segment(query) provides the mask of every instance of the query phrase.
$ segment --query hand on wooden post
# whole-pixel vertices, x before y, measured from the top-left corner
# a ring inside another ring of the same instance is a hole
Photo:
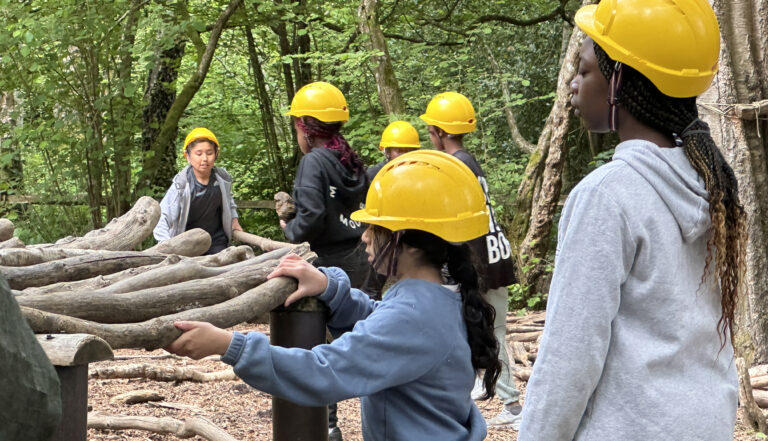
[[[221,329],[207,322],[187,321],[178,321],[173,324],[184,333],[164,349],[169,352],[177,355],[186,356],[193,359],[198,360],[209,355],[224,355],[228,348],[232,338],[232,332]]]
[[[269,279],[282,276],[295,278],[298,282],[298,289],[289,295],[285,302],[285,307],[302,298],[319,295],[327,289],[328,284],[328,280],[325,274],[319,270],[310,263],[295,254],[290,254],[283,258],[275,270],[266,277]]]

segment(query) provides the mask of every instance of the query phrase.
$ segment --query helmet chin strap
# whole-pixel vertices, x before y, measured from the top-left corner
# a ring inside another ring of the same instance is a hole
[[[622,80],[623,64],[617,61],[615,64],[614,69],[609,82],[609,96],[608,100],[609,106],[609,128],[611,132],[616,132],[618,125],[618,93]]]

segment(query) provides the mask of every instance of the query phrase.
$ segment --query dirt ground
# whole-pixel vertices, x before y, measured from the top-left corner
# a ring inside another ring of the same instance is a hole
[[[89,406],[91,410],[111,415],[127,415],[161,417],[168,417],[181,420],[194,416],[204,417],[236,438],[241,441],[266,441],[271,439],[272,430],[271,417],[271,397],[246,385],[240,381],[221,381],[204,383],[186,382],[173,383],[152,381],[143,379],[89,379]],[[119,364],[148,363],[163,366],[192,367],[208,372],[220,371],[229,367],[213,358],[196,361],[180,357],[156,358],[168,354],[164,351],[117,350],[114,355],[125,359],[90,364],[91,369]],[[341,428],[345,441],[361,441],[359,399],[352,399],[340,403],[338,412]],[[115,431],[88,429],[88,440],[162,441],[179,439],[175,436],[135,430]],[[148,403],[129,405],[111,403],[110,398],[126,392],[147,389],[155,391],[162,395],[164,402],[182,409],[162,407]],[[515,441],[518,435],[512,429],[489,429],[486,441]],[[486,419],[495,416],[501,409],[501,404],[496,398],[487,402],[477,402]],[[736,428],[735,441],[760,440],[739,421]],[[242,325],[232,329],[244,332],[252,330],[269,331],[266,325]],[[518,386],[524,394],[525,383],[518,382]],[[204,438],[194,437],[196,441]]]

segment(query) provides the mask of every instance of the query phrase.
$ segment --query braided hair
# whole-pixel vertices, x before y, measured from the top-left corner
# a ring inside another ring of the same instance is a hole
[[[314,137],[327,138],[328,140],[322,147],[339,152],[342,165],[355,174],[364,173],[365,168],[362,161],[340,132],[342,122],[325,123],[313,117],[306,116],[296,119],[298,125],[305,134],[310,137]]]
[[[622,65],[622,79],[618,93],[618,104],[642,123],[673,139],[678,147],[682,147],[692,166],[703,180],[707,191],[712,232],[707,242],[707,255],[701,284],[712,270],[711,264],[714,260],[714,274],[720,286],[722,314],[717,325],[723,348],[728,335],[733,341],[733,324],[740,283],[743,277],[747,236],[744,210],[738,195],[738,184],[733,171],[722,155],[710,134],[708,125],[699,118],[695,97],[685,98],[676,98],[663,94],[649,79],[628,65]],[[606,79],[610,80],[616,64],[596,42],[594,48],[599,68]]]
[[[433,234],[419,230],[403,230],[392,232],[386,228],[373,225],[374,246],[376,257],[372,265],[376,268],[383,263],[388,263],[387,276],[393,277],[397,270],[397,256],[404,245],[420,249],[427,264],[439,270],[446,264],[452,279],[458,283],[462,302],[462,315],[465,322],[471,354],[472,365],[476,372],[484,369],[483,380],[485,394],[482,399],[488,399],[494,396],[496,383],[501,371],[501,363],[499,359],[499,343],[493,334],[495,314],[494,308],[483,299],[478,289],[478,277],[473,264],[469,247],[465,243],[454,245]]]

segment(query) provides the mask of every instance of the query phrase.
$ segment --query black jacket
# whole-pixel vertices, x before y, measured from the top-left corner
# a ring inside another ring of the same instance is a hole
[[[516,282],[514,263],[511,256],[511,247],[500,226],[497,222],[490,201],[487,182],[483,170],[472,155],[464,150],[459,150],[452,155],[467,165],[478,178],[484,193],[490,219],[490,232],[486,235],[470,241],[469,245],[483,264],[477,268],[481,286],[488,290],[510,285]]]
[[[286,224],[285,233],[288,240],[295,243],[307,241],[313,250],[321,257],[327,254],[333,254],[356,247],[366,226],[350,219],[350,214],[363,207],[369,182],[364,171],[354,174],[342,165],[337,152],[324,148],[315,148],[301,159],[294,183],[293,196],[297,216]]]
[[[373,181],[373,179],[376,175],[388,162],[386,159],[382,161],[373,166],[368,168],[366,172],[368,177],[369,181]]]

